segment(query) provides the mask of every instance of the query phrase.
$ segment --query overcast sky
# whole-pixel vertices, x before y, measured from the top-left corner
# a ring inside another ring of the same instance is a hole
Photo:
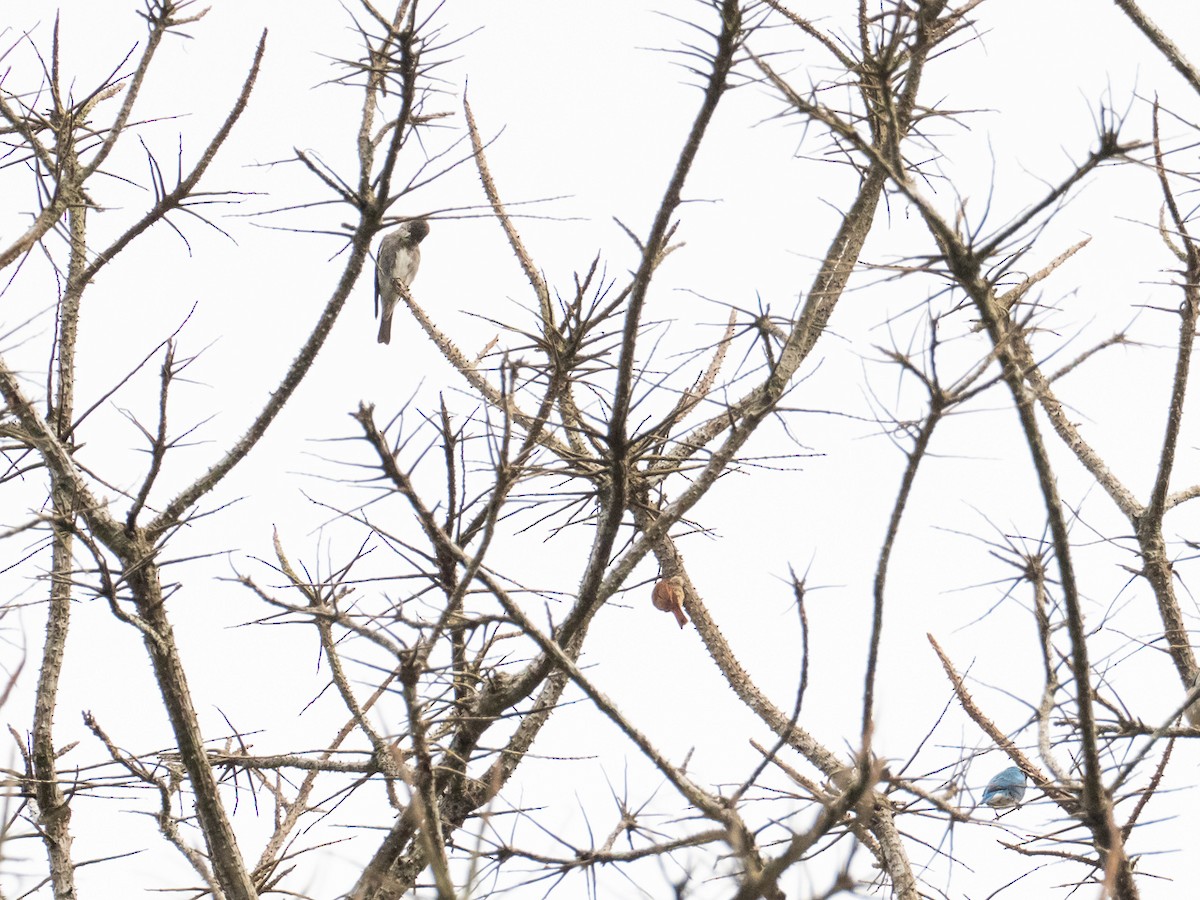
[[[196,424],[195,441],[163,475],[163,491],[188,483],[247,427],[307,335],[341,272],[340,238],[278,229],[340,228],[351,216],[325,208],[264,214],[327,198],[314,178],[289,159],[298,147],[351,174],[360,93],[331,84],[333,58],[359,55],[352,19],[339,3],[215,0],[205,18],[165,44],[148,84],[138,134],[170,173],[179,147],[187,164],[228,112],[263,28],[269,31],[264,67],[249,108],[204,184],[243,194],[215,218],[229,236],[180,218],[189,246],[163,227],[103,273],[87,296],[80,348],[81,410],[100,400],[136,362],[183,323],[181,354],[199,354],[176,398],[177,430]],[[776,423],[764,429],[748,452],[793,457],[730,473],[694,514],[712,533],[683,539],[689,571],[739,657],[777,704],[790,709],[801,661],[788,566],[809,574],[813,651],[802,725],[838,753],[856,741],[873,568],[905,458],[874,417],[918,415],[920,400],[878,351],[924,341],[919,306],[938,286],[863,273],[847,296],[791,398],[790,442]],[[644,235],[700,96],[670,51],[696,34],[675,19],[702,15],[699,3],[449,0],[438,13],[450,46],[430,112],[445,111],[444,129],[428,132],[426,150],[464,159],[462,99],[468,93],[499,189],[516,211],[524,242],[552,285],[565,292],[598,253],[615,276],[636,265],[638,255],[613,218]],[[361,401],[377,404],[381,423],[411,399],[430,412],[440,391],[458,416],[478,405],[413,322],[398,314],[391,346],[375,344],[371,284],[364,276],[305,384],[258,449],[203,509],[216,511],[181,534],[175,554],[217,554],[180,564],[173,607],[207,734],[258,729],[256,751],[299,750],[314,716],[338,717],[335,705],[302,713],[319,681],[317,647],[304,629],[236,628],[269,612],[224,577],[247,572],[269,584],[272,529],[296,557],[331,566],[353,553],[362,532],[334,527],[328,506],[357,502],[336,480],[366,461],[349,415]],[[907,773],[939,788],[940,769],[990,746],[961,714],[937,723],[950,690],[924,635],[933,632],[1007,731],[1024,727],[1042,686],[1026,598],[1004,598],[1010,576],[980,539],[1039,535],[1045,517],[1007,395],[996,389],[939,433],[897,547],[879,693],[875,751],[903,765],[928,731],[935,735]],[[1106,102],[1146,136],[1151,98],[1193,122],[1200,103],[1109,2],[994,0],[981,6],[974,40],[930,67],[924,98],[963,114],[936,124],[942,178],[928,184],[946,210],[963,197],[968,215],[998,223],[1028,205],[1092,149],[1097,109]],[[789,314],[802,299],[856,183],[846,168],[819,160],[824,137],[801,126],[762,85],[743,84],[725,100],[685,193],[679,251],[665,263],[653,301],[662,366],[693,345],[715,340],[731,306]],[[1093,243],[1047,285],[1045,300],[1064,309],[1051,323],[1064,361],[1131,321],[1142,347],[1113,350],[1065,389],[1095,443],[1138,492],[1148,489],[1172,365],[1172,322],[1152,307],[1176,307],[1168,257],[1154,231],[1160,201],[1152,172],[1131,167],[1093,177],[1046,231],[1027,268],[1035,269],[1087,235]],[[737,783],[757,761],[747,741],[770,742],[766,730],[733,698],[693,633],[650,609],[645,584],[599,615],[585,660],[594,679],[653,741],[704,784]],[[466,353],[520,344],[487,318],[529,327],[532,295],[467,163],[404,200],[396,215],[435,214],[414,293]],[[138,636],[93,600],[81,602],[58,715],[58,742],[91,741],[78,712],[91,709],[122,745],[141,752],[170,744]],[[531,760],[505,794],[512,805],[547,806],[544,823],[580,838],[582,806],[603,833],[614,818],[610,786],[632,779],[631,798],[645,801],[661,779],[617,733],[568,707],[536,749],[574,762]],[[135,2],[33,2],[6,9],[7,91],[37,87],[36,61],[19,34],[45,49],[60,9],[62,64],[82,96],[145,35]],[[1079,559],[1092,622],[1120,618],[1105,646],[1121,657],[1156,628],[1152,595],[1120,567],[1137,561],[1098,540],[1123,527],[1080,469],[1056,447],[1063,498],[1078,509]],[[139,432],[122,411],[150,419],[158,389],[153,365],[99,407],[80,434],[82,461],[116,485],[136,484],[144,465]],[[0,313],[7,360],[42,385],[56,293],[47,264],[35,254],[4,293]],[[1027,865],[997,844],[998,829],[965,827],[942,850],[968,862],[947,875],[933,851],[912,851],[949,897],[986,897]],[[511,538],[523,578],[548,593],[574,590],[590,534],[569,532],[542,548],[541,537]],[[1148,859],[1142,869],[1178,877],[1197,834],[1195,781],[1163,804],[1183,817],[1136,834],[1130,849],[1183,848],[1183,854]],[[128,885],[163,887],[180,863],[161,854],[81,870],[82,897],[128,897]],[[932,250],[912,214],[898,204],[880,210],[864,259],[880,264]],[[296,888],[335,897],[375,839],[371,833],[333,851]],[[146,192],[113,179],[92,228],[97,247],[145,208]],[[153,824],[129,815],[114,835],[87,829],[102,804],[79,803],[79,858],[129,850],[128,836]],[[1200,31],[1191,5],[1149,0],[1143,5],[1194,60],[1200,59]],[[28,179],[7,172],[0,184],[0,237],[15,234],[34,203]],[[800,85],[826,77],[828,60],[808,44],[776,61]],[[28,665],[4,721],[25,732],[36,666]],[[1155,724],[1180,701],[1177,692],[1150,687],[1135,711]],[[1015,836],[1040,828],[1056,811],[1036,802],[1004,820]],[[145,180],[144,150],[129,140],[107,168]],[[7,594],[33,604],[45,590],[24,571],[5,574]],[[1179,486],[1198,480],[1195,433],[1189,426],[1181,444]],[[968,769],[973,797],[1007,759],[993,750]],[[1141,653],[1148,685],[1178,686],[1164,657]],[[21,612],[30,660],[38,658],[44,606]],[[806,16],[825,9],[846,33],[849,2],[804,4]],[[802,46],[790,31],[760,35],[764,49]],[[1146,889],[1144,897],[1187,897],[1179,883]],[[1174,534],[1195,538],[1195,515],[1182,510]],[[16,524],[36,502],[36,489],[0,525]],[[1188,130],[1171,121],[1172,147],[1185,146]],[[635,896],[624,881],[601,896]],[[1039,885],[1059,884],[1063,872],[1051,868]],[[238,826],[257,833],[247,807]],[[389,571],[381,550],[370,571]]]

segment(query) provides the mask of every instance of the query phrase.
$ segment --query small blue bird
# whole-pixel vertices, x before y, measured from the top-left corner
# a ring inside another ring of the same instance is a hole
[[[1019,767],[1009,767],[994,776],[987,784],[983,793],[982,802],[995,808],[1009,807],[1018,805],[1023,798],[1026,790],[1026,777]]]

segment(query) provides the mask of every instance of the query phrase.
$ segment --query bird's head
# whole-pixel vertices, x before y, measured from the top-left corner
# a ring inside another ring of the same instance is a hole
[[[412,245],[418,244],[429,234],[429,224],[427,220],[422,218],[418,218],[407,222],[401,225],[399,230],[403,235],[407,244]]]

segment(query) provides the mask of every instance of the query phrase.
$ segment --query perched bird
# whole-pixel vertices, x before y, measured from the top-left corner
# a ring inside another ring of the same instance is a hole
[[[410,286],[417,273],[420,261],[419,243],[429,234],[429,225],[426,219],[418,218],[404,223],[384,237],[380,244],[376,265],[376,281],[375,298],[376,314],[381,316],[378,343],[390,344],[392,316],[400,295],[393,281],[398,281],[406,287]]]
[[[1009,807],[1018,805],[1023,798],[1026,790],[1026,778],[1023,772],[1018,767],[1009,767],[994,776],[987,784],[983,793],[982,802],[995,808]]]
[[[657,610],[673,612],[680,628],[686,626],[688,619],[682,608],[684,594],[680,575],[660,580],[656,583],[652,592],[652,603]]]

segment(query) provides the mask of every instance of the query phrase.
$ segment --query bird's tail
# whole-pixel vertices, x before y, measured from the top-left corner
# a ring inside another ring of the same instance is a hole
[[[390,344],[392,319],[392,314],[385,312],[381,319],[380,326],[377,339],[379,343],[386,344]]]

